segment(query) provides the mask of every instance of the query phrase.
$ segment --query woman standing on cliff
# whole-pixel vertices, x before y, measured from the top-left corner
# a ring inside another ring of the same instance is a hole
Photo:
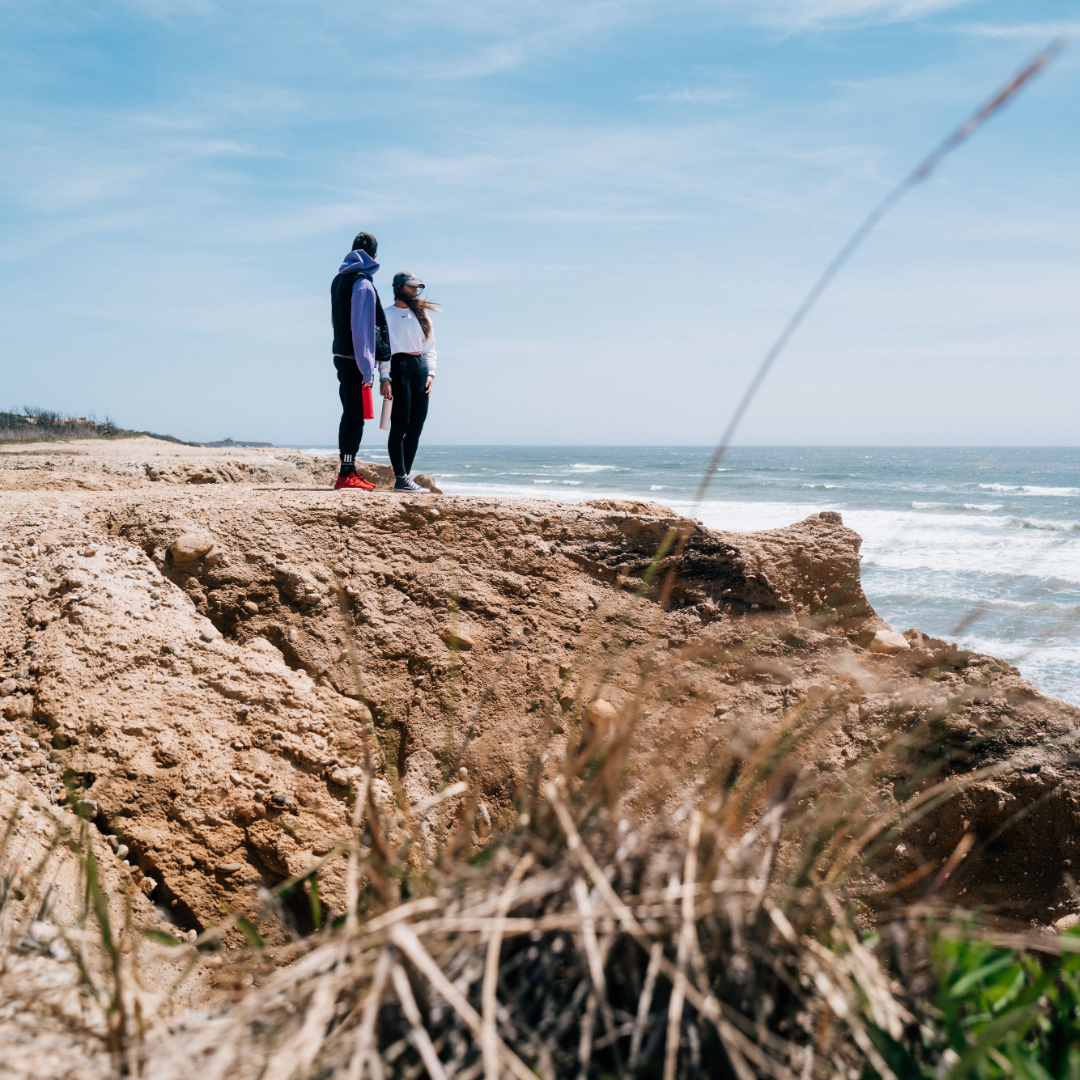
[[[412,274],[401,272],[393,277],[394,306],[385,311],[392,358],[389,363],[380,363],[380,391],[383,397],[392,401],[391,424],[387,452],[396,477],[395,491],[427,492],[411,479],[412,464],[427,414],[431,389],[436,367],[436,348],[429,312],[440,310],[438,305],[419,296],[425,285]]]

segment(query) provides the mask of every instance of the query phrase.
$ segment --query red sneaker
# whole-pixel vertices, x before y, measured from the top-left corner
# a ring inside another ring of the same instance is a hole
[[[350,472],[346,477],[337,476],[334,486],[334,490],[338,490],[346,488],[358,489],[370,491],[375,489],[376,485],[368,481],[362,473]]]

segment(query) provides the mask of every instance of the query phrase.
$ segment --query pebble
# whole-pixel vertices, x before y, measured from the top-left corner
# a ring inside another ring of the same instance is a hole
[[[231,772],[229,775],[231,780],[234,784],[239,786],[243,784],[243,777],[239,773],[235,772]]]
[[[473,639],[463,632],[446,627],[438,631],[438,636],[450,647],[462,650],[469,650],[473,648],[474,644]]]
[[[125,860],[130,850],[128,846],[124,844],[119,844],[116,849],[116,854],[119,859]]]
[[[287,633],[286,637],[289,642],[294,643],[297,639],[297,633],[295,629],[290,629]]]
[[[214,627],[208,627],[200,630],[199,638],[203,641],[208,643],[212,642],[222,635]]]
[[[244,602],[242,606],[244,611],[251,615],[257,615],[259,612],[259,608],[257,604],[250,600]]]
[[[901,634],[891,630],[878,630],[869,646],[869,652],[887,655],[894,655],[910,650],[910,644]]]
[[[79,554],[84,557],[92,557],[97,555],[98,551],[98,547],[90,545],[84,548]]]
[[[212,549],[214,545],[214,539],[204,534],[184,534],[171,544],[168,550],[174,565],[185,564],[195,562],[207,555]]]
[[[589,706],[586,715],[587,720],[598,727],[605,723],[610,724],[614,722],[618,715],[617,710],[611,703],[603,699],[598,699]]]
[[[226,875],[230,875],[238,872],[243,868],[241,863],[232,862],[219,864],[216,868],[216,872]]]
[[[81,816],[90,819],[96,817],[99,811],[98,805],[96,801],[92,799],[85,798],[76,800],[75,807],[76,812]]]

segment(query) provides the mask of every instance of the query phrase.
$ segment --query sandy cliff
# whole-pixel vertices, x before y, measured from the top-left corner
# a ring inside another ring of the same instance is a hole
[[[828,512],[784,528],[742,536],[691,525],[683,556],[649,567],[668,530],[686,524],[655,503],[572,504],[329,491],[333,461],[279,451],[198,449],[142,440],[0,450],[0,644],[3,648],[0,792],[10,807],[20,789],[34,792],[23,828],[39,829],[50,812],[71,821],[70,801],[85,799],[107,874],[136,882],[145,918],[186,933],[210,926],[231,909],[257,916],[262,888],[306,872],[347,833],[349,796],[368,742],[379,758],[378,797],[400,823],[415,815],[426,843],[437,823],[424,801],[464,775],[469,787],[447,809],[477,814],[484,831],[513,823],[516,793],[538,751],[546,770],[575,733],[597,729],[647,682],[626,795],[648,813],[648,773],[662,769],[689,785],[707,768],[719,731],[760,741],[802,702],[831,701],[842,718],[813,751],[813,768],[840,773],[898,726],[932,731],[933,742],[897,761],[893,784],[909,783],[929,757],[944,750],[957,773],[1011,761],[911,827],[886,851],[877,886],[910,880],[899,896],[914,899],[930,879],[917,868],[943,862],[967,833],[979,844],[943,887],[949,895],[1015,919],[1050,923],[1074,910],[1065,875],[1076,853],[1080,771],[1070,750],[1080,711],[1040,695],[1006,664],[909,631],[893,646],[859,586],[859,537]],[[323,899],[340,909],[343,866],[330,856],[320,870]],[[303,925],[310,910],[299,901],[283,916]],[[664,581],[672,589],[666,611],[657,601]]]

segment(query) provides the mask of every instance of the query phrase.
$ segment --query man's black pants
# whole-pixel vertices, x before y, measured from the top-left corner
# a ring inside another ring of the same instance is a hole
[[[355,458],[361,442],[364,424],[362,393],[363,380],[354,358],[335,356],[333,358],[339,382],[339,395],[342,406],[342,414],[339,426],[339,456]]]
[[[429,400],[425,388],[428,373],[426,364],[421,355],[398,353],[391,357],[391,377],[392,401],[391,424],[388,445],[388,455],[396,476],[404,476],[410,473],[421,433],[427,416]]]

